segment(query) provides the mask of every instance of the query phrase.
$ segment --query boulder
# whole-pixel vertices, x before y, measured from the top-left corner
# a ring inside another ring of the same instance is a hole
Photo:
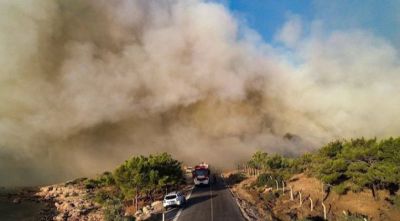
[[[143,212],[143,214],[149,214],[151,210],[146,206],[142,208]]]
[[[152,206],[152,210],[157,213],[158,212],[160,212],[164,210],[164,209],[162,201],[156,201],[152,203],[151,206]]]
[[[155,207],[159,205],[162,205],[162,201],[156,201],[151,203],[151,207]]]

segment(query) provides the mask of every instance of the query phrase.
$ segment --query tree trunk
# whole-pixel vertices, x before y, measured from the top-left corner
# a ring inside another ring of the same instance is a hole
[[[135,197],[135,206],[137,212],[138,210],[138,195],[136,192]]]
[[[378,194],[377,193],[375,184],[372,184],[371,187],[371,191],[374,199],[377,200],[378,200]]]
[[[137,212],[138,210],[138,189],[136,186],[135,200],[135,206]]]

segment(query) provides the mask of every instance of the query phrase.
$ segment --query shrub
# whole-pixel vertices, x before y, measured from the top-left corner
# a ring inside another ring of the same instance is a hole
[[[265,203],[269,204],[274,203],[279,196],[279,193],[267,192],[269,193],[264,194],[263,199]]]
[[[104,204],[106,203],[113,198],[113,195],[109,192],[104,190],[100,190],[96,192],[94,197],[94,201],[100,204]]]
[[[256,183],[256,185],[259,187],[267,185],[267,184],[270,179],[269,174],[264,173],[260,174],[257,178]]]
[[[390,203],[397,209],[400,210],[400,196],[398,195],[394,195],[396,196],[391,196],[389,199]]]
[[[233,173],[235,174],[230,174],[228,177],[228,183],[232,185],[233,184],[239,183],[245,179],[246,179],[246,178],[245,174],[241,173]]]
[[[111,200],[107,201],[107,204],[104,210],[104,217],[106,221],[123,221],[125,220],[123,216],[123,205],[121,201],[119,200],[113,199],[115,200]]]
[[[280,187],[282,184],[282,182],[284,179],[283,175],[280,173],[271,174],[267,173],[262,173],[264,174],[261,174],[257,177],[256,184],[259,187],[265,186],[272,187],[276,188],[276,181],[274,180],[277,180]]]
[[[99,181],[95,179],[88,179],[83,182],[83,183],[86,189],[93,189],[98,187],[99,183]]]
[[[103,174],[99,176],[98,181],[99,181],[99,185],[104,186],[108,186],[113,185],[115,184],[115,180],[111,172],[104,172]]]
[[[348,187],[343,183],[340,184],[333,187],[333,192],[334,190],[337,194],[342,195],[346,194],[347,190],[348,192]]]

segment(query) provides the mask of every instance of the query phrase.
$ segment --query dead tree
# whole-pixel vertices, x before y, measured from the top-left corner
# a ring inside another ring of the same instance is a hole
[[[279,190],[279,188],[278,181],[275,179],[277,190]]]
[[[283,196],[285,193],[285,184],[283,180],[282,182],[282,186]]]
[[[312,201],[311,197],[309,197],[310,201],[310,208],[312,212],[313,210],[313,199]]]

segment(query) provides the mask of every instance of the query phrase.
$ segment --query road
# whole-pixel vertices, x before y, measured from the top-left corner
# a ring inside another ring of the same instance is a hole
[[[192,192],[187,202],[187,205],[182,209],[174,209],[167,213],[165,221],[227,221],[225,220],[234,221],[245,221],[238,206],[235,200],[232,196],[228,188],[221,181],[216,184],[212,185],[208,187],[195,187]]]

